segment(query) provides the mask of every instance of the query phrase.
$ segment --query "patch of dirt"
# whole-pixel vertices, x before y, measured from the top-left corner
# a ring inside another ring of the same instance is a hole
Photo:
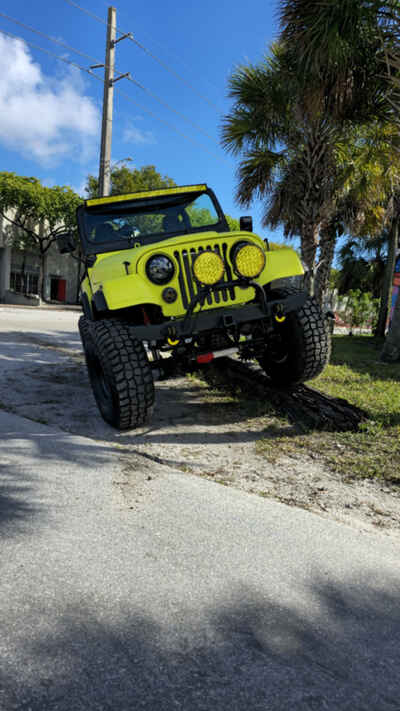
[[[130,432],[119,433],[104,423],[99,414],[90,387],[82,353],[52,346],[51,352],[44,344],[37,344],[39,356],[25,361],[22,357],[18,369],[5,367],[0,385],[0,406],[19,415],[84,436],[113,443],[118,457],[124,462],[124,480],[115,483],[120,486],[127,507],[132,507],[150,488],[156,477],[168,475],[169,468],[204,478],[294,506],[298,506],[365,531],[379,529],[392,536],[400,537],[400,494],[396,487],[374,481],[345,482],[327,470],[317,456],[301,455],[290,456],[289,452],[272,464],[257,449],[257,442],[262,438],[274,439],[293,430],[293,425],[277,416],[270,404],[258,397],[233,398],[228,394],[209,389],[205,383],[194,377],[184,377],[156,384],[157,394],[154,415],[149,426]]]

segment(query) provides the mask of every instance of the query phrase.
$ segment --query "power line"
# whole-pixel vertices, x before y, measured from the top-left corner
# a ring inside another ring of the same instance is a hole
[[[154,118],[168,127],[173,129],[177,133],[196,145],[199,146],[203,149],[210,155],[220,162],[227,164],[227,160],[219,156],[211,151],[201,143],[189,137],[184,133],[177,129],[171,124],[165,120],[161,118],[154,113],[145,108],[140,104],[131,98],[127,93],[117,87],[115,90],[122,96],[124,97],[140,108]]]
[[[136,39],[132,33],[127,33],[117,29],[117,34],[129,34],[131,41],[135,43],[138,47],[172,75],[187,86],[199,97],[214,109],[215,109],[219,112],[220,110],[216,104],[206,96],[197,90],[197,88],[180,74],[173,69],[165,62],[158,57],[155,53],[151,51]],[[63,0],[67,3],[83,12],[93,19],[101,23],[107,25],[106,21],[72,0]]]
[[[64,1],[71,5],[75,7],[86,14],[93,19],[107,26],[107,22],[102,18],[93,13],[85,8],[82,7],[76,3],[72,0],[66,0]],[[119,30],[116,31],[119,32]]]
[[[213,108],[219,111],[219,109],[217,105],[202,94],[189,82],[174,70],[167,64],[156,55],[149,50],[134,37],[130,39],[144,52],[159,64],[166,70],[187,86],[192,89],[193,92],[207,103]]]
[[[35,49],[43,52],[53,57],[86,73],[90,75],[95,76],[91,70],[86,68],[82,67],[74,62],[54,53],[49,50],[39,46],[29,41],[24,38],[7,31],[0,29],[0,34],[10,37],[10,38],[19,40],[31,47]]]
[[[178,129],[171,123],[161,118],[136,101],[128,94],[117,88],[114,89],[123,97],[132,103],[142,111],[146,113],[165,125],[176,133],[195,145],[199,146],[214,158],[221,162],[227,163],[227,161],[211,151],[205,146]],[[25,39],[12,33],[0,29],[0,34],[25,42],[27,45],[48,55],[87,74],[104,85],[104,80],[94,74],[92,70],[81,66],[78,64]]]
[[[186,66],[184,67],[190,71],[191,71],[191,67],[189,65],[187,61],[180,56],[169,47],[162,43],[157,39],[156,39],[145,30],[141,29],[140,33],[146,36],[151,42],[157,45],[160,49],[168,54],[180,63]],[[208,84],[213,90],[220,91],[220,89],[214,83],[210,81],[208,77],[202,76],[202,81]],[[117,6],[117,11],[119,15],[124,15],[127,19],[128,15],[127,12],[123,11]],[[108,8],[109,1],[102,0],[102,4]],[[222,112],[222,108],[218,110]]]
[[[58,40],[45,33],[30,26],[17,19],[10,16],[0,11],[0,16],[11,22],[12,22],[37,35],[42,37],[53,43],[65,48],[78,55],[87,59],[92,62],[99,63],[98,59],[75,48],[60,40]],[[130,74],[127,78],[139,88],[163,106],[184,120],[196,130],[208,138],[213,142],[215,142],[214,138],[200,126],[194,122],[184,114],[176,109],[166,102],[153,92],[131,76]]]
[[[194,122],[189,119],[183,114],[166,102],[160,98],[155,94],[140,83],[131,76],[128,76],[127,79],[133,83],[159,103],[178,116],[182,118],[190,124],[194,128],[210,139],[214,142],[215,139],[207,132],[199,126]]]
[[[72,47],[66,43],[51,36],[26,24],[21,21],[6,14],[0,11],[0,16],[11,22],[20,26],[25,29],[58,45],[66,49],[91,61],[97,61],[92,57],[83,52]]]

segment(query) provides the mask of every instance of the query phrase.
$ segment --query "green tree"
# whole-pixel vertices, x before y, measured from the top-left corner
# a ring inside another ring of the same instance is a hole
[[[30,249],[38,250],[40,257],[39,288],[39,294],[43,298],[45,263],[47,253],[59,234],[66,231],[76,233],[76,210],[82,200],[71,188],[64,186],[44,187],[37,178],[19,176],[13,173],[0,172],[0,214],[14,229],[10,230],[12,244],[23,251]]]
[[[323,91],[324,100],[335,119],[342,121],[357,121],[362,123],[378,116],[382,120],[392,119],[394,105],[398,103],[399,96],[400,40],[399,32],[400,0],[390,0],[383,2],[374,0],[281,0],[281,39],[297,62],[298,69],[305,90],[312,89],[315,80]]]
[[[330,272],[329,281],[329,288],[332,290],[339,290],[340,270],[335,268],[331,268]]]
[[[230,78],[230,95],[235,102],[231,111],[224,119],[222,137],[224,148],[241,157],[238,173],[237,199],[240,204],[248,206],[254,198],[261,198],[265,204],[263,224],[275,227],[281,223],[284,227],[286,236],[300,235],[302,259],[308,269],[307,286],[314,292],[314,282],[318,275],[317,267],[318,250],[323,261],[327,264],[326,277],[327,282],[334,251],[336,235],[326,227],[335,211],[338,193],[342,190],[347,178],[346,169],[338,157],[343,141],[347,140],[347,126],[334,121],[324,102],[318,83],[314,91],[304,91],[302,78],[298,76],[296,62],[283,44],[272,45],[270,55],[257,65],[241,65]]]
[[[354,328],[362,328],[371,330],[374,326],[377,316],[379,304],[378,300],[373,298],[370,293],[357,289],[352,289],[339,300],[338,305],[338,313],[349,328],[349,335],[353,335]]]
[[[318,77],[326,102],[338,122],[363,122],[375,120],[385,123],[399,124],[400,93],[400,0],[390,0],[383,2],[372,0],[327,0],[322,3],[318,0],[283,0],[281,13],[282,39],[296,56],[304,90],[311,89],[314,77]],[[382,297],[378,331],[384,328],[393,255],[394,234],[397,228],[394,224],[392,231],[392,240],[388,259],[384,290]]]
[[[175,181],[171,178],[167,176],[162,176],[153,165],[149,165],[138,168],[129,168],[126,164],[114,166],[111,171],[111,195],[127,194],[137,192],[143,190],[153,190],[172,187],[176,185]],[[87,184],[85,189],[89,198],[97,197],[98,193],[98,178],[92,175],[88,175]]]
[[[338,253],[340,269],[337,273],[336,284],[340,294],[344,294],[353,288],[372,293],[374,298],[380,298],[381,294],[385,268],[387,245],[387,230],[373,239],[360,239],[349,237],[340,249]]]
[[[240,223],[238,219],[230,216],[226,214],[225,216],[228,223],[229,229],[232,232],[239,231],[240,229]]]
[[[393,204],[393,211],[388,229],[384,232],[385,244],[387,251],[386,262],[382,278],[382,283],[379,314],[376,326],[375,335],[379,337],[384,337],[386,330],[386,326],[390,305],[393,279],[396,256],[398,247],[400,214],[400,197],[394,199]]]
[[[399,159],[400,139],[398,126],[394,123],[373,122],[365,127],[358,127],[353,131],[354,137],[350,144],[343,148],[349,168],[349,177],[341,198],[338,202],[336,218],[342,223],[343,231],[351,234],[349,245],[350,253],[346,253],[346,247],[342,255],[346,258],[344,265],[344,275],[351,277],[350,270],[354,268],[353,277],[360,276],[360,263],[356,264],[356,258],[365,256],[370,259],[365,264],[364,275],[368,267],[371,276],[374,280],[374,292],[378,278],[381,286],[380,301],[380,311],[376,329],[377,334],[384,335],[390,297],[395,257],[397,225],[400,213],[400,202],[397,196],[400,188],[400,178]],[[384,268],[382,272],[382,255],[387,255],[383,261]],[[375,255],[375,261],[371,263],[370,258]]]

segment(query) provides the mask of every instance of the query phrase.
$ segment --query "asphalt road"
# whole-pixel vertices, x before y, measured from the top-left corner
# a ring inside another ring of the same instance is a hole
[[[358,531],[303,511],[196,478],[154,463],[147,470],[142,459],[131,460],[135,485],[117,443],[79,436],[0,410],[0,709],[7,711],[129,711],[138,709],[237,710],[400,710],[400,580],[399,545],[384,535]],[[0,363],[4,376],[18,373],[22,359],[51,364],[69,355],[44,346],[68,341],[70,350],[80,349],[75,330],[77,314],[0,309]]]

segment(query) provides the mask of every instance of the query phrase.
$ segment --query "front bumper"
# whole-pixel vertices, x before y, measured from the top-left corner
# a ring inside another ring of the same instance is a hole
[[[206,311],[192,312],[199,301],[193,299],[185,317],[173,319],[158,325],[151,324],[144,326],[132,326],[132,335],[139,340],[148,342],[164,340],[178,341],[195,336],[205,331],[222,330],[239,327],[243,324],[257,321],[270,320],[279,314],[279,319],[294,311],[300,309],[304,304],[307,298],[307,293],[297,293],[278,300],[268,301],[264,299],[259,303],[255,303],[230,307],[210,309]]]

